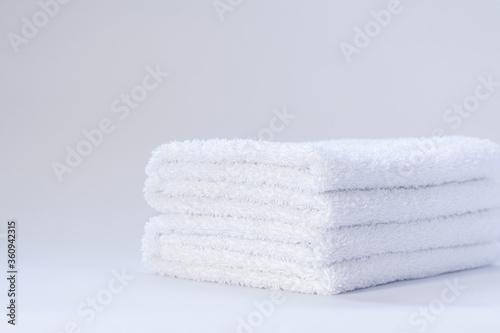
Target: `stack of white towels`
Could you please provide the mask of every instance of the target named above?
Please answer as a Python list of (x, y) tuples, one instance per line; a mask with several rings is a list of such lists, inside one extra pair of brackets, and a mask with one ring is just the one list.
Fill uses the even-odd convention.
[(473, 268), (494, 263), (500, 256), (500, 186), (496, 179), (500, 170), (500, 147), (489, 140), (461, 137), (371, 140), (335, 140), (305, 143), (283, 143), (246, 140), (218, 140), (174, 142), (163, 145), (154, 150), (146, 169), (145, 197), (148, 203), (162, 215), (152, 217), (146, 226), (143, 241), (143, 262), (152, 271), (166, 276), (272, 289), (329, 295), (399, 280), (431, 276), (447, 272)]

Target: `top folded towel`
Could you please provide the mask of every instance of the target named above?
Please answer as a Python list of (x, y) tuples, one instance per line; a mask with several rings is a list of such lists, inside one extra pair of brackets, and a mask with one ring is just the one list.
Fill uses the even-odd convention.
[(390, 139), (349, 139), (299, 143), (283, 143), (236, 139), (232, 140), (220, 139), (173, 142), (162, 145), (154, 150), (146, 170), (147, 176), (159, 180), (178, 180), (220, 182), (275, 186), (286, 189), (320, 193), (328, 191), (358, 189), (370, 189), (404, 187), (417, 187), (483, 179), (495, 176), (500, 170), (500, 146), (488, 140), (456, 136), (447, 137)]

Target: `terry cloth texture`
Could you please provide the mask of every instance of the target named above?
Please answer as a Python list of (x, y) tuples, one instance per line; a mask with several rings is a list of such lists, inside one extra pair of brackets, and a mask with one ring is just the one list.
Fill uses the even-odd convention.
[(190, 279), (321, 294), (332, 294), (397, 280), (421, 277), (491, 264), (499, 257), (500, 221), (500, 185), (494, 178), (500, 169), (500, 147), (488, 140), (462, 137), (444, 137), (423, 139), (337, 140), (307, 143), (277, 143), (247, 140), (216, 140), (175, 142), (155, 148), (146, 169), (145, 200), (162, 215), (151, 218), (147, 224), (143, 244), (143, 262), (155, 273)]

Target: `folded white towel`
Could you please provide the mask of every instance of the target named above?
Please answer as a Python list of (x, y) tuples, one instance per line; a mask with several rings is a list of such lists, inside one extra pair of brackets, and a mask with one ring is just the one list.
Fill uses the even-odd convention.
[(340, 189), (357, 189), (382, 188), (435, 185), (451, 182), (458, 182), (491, 177), (498, 172), (500, 164), (500, 147), (491, 141), (482, 139), (450, 136), (450, 137), (420, 139), (336, 140), (306, 143), (281, 143), (247, 140), (219, 140), (173, 142), (159, 147), (153, 151), (152, 156), (146, 168), (147, 175), (153, 179), (166, 180), (184, 180), (239, 183), (274, 186), (313, 192), (321, 192)]
[(180, 213), (210, 216), (228, 216), (270, 221), (278, 221), (288, 224), (300, 224), (325, 228), (338, 226), (357, 225), (386, 222), (402, 222), (470, 212), (500, 207), (500, 182), (489, 179), (415, 188), (397, 188), (389, 189), (333, 191), (317, 194), (310, 194), (266, 187), (210, 183), (206, 182), (191, 185), (182, 183), (170, 182), (157, 192), (152, 182), (148, 179), (146, 183), (145, 198), (152, 207), (163, 214)]
[[(500, 238), (500, 209), (437, 218), (429, 220), (418, 220), (406, 223), (381, 223), (370, 225), (339, 227), (327, 230), (274, 223), (266, 223), (256, 224), (251, 220), (180, 215), (162, 215), (151, 218), (146, 227), (146, 233), (157, 235), (154, 242), (164, 246), (176, 247), (183, 246), (189, 248), (213, 250), (222, 250), (306, 264), (312, 266), (323, 266), (336, 262), (389, 252), (415, 251), (432, 248), (447, 247), (493, 242)], [(145, 242), (151, 239), (146, 237)]]
[(154, 272), (184, 278), (311, 293), (332, 294), (397, 280), (429, 276), (446, 272), (482, 266), (493, 262), (499, 257), (500, 219), (500, 184), (493, 179), (500, 169), (500, 147), (488, 140), (460, 137), (445, 137), (430, 139), (363, 140), (342, 140), (305, 143), (276, 143), (247, 140), (216, 140), (176, 142), (160, 146), (154, 151), (146, 169), (145, 197), (150, 205), (164, 215), (152, 218), (147, 224), (142, 246), (144, 263)]
[(498, 259), (500, 250), (498, 243), (489, 243), (464, 246), (448, 247), (409, 252), (394, 252), (375, 255), (334, 263), (326, 267), (309, 267), (302, 264), (222, 250), (201, 249), (179, 245), (175, 246), (155, 241), (158, 235), (146, 232), (143, 244), (143, 262), (151, 271), (168, 276), (196, 280), (289, 291), (329, 295), (399, 280), (426, 277), (448, 272), (479, 267), (491, 264)]

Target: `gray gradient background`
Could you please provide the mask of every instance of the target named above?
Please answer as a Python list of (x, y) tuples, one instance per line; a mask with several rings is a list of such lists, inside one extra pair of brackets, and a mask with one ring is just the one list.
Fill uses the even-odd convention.
[[(19, 326), (8, 331), (33, 332), (61, 332), (68, 321), (82, 322), (75, 310), (79, 303), (100, 290), (110, 280), (112, 270), (124, 267), (136, 277), (82, 332), (136, 331), (165, 332), (236, 332), (238, 315), (243, 317), (255, 309), (252, 302), (270, 297), (267, 291), (167, 279), (148, 275), (140, 265), (140, 239), (146, 219), (156, 213), (142, 199), (145, 166), (152, 148), (174, 139), (256, 137), (274, 116), (273, 109), (285, 108), (296, 116), (284, 130), (275, 134), (274, 141), (303, 141), (336, 138), (374, 138), (430, 135), (435, 128), (442, 128), (446, 134), (459, 134), (489, 138), (500, 143), (500, 87), (456, 129), (442, 118), (447, 108), (473, 94), (480, 75), (500, 79), (500, 2), (488, 1), (401, 1), (403, 11), (348, 64), (339, 48), (341, 41), (352, 43), (355, 26), (362, 27), (371, 19), (370, 11), (386, 8), (389, 1), (244, 1), (220, 21), (211, 1), (72, 1), (60, 7), (60, 12), (15, 54), (7, 38), (8, 32), (20, 33), (23, 15), (29, 18), (41, 8), (35, 1), (0, 1), (0, 155), (0, 219), (4, 230), (7, 219), (16, 217), (20, 226)], [(500, 312), (500, 266), (415, 281), (400, 282), (334, 297), (287, 294), (287, 301), (254, 332), (301, 331), (309, 326), (320, 332), (348, 329), (354, 331), (418, 332), (407, 317), (440, 295), (444, 279), (460, 278), (470, 286), (426, 331), (479, 329), (486, 333), (500, 330), (500, 323), (493, 314)], [(66, 145), (73, 147), (84, 138), (80, 131), (95, 128), (103, 117), (112, 119), (116, 127), (72, 173), (59, 182), (50, 165), (54, 161), (64, 162)], [(112, 101), (141, 82), (147, 66), (158, 66), (171, 74), (123, 122), (111, 110)], [(2, 287), (0, 305), (7, 301)]]

